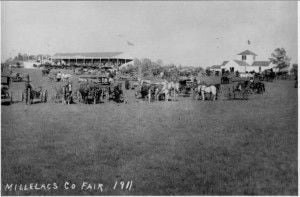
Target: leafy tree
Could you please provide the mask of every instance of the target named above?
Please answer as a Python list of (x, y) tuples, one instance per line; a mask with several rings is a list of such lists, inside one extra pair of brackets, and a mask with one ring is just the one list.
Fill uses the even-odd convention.
[(289, 66), (290, 64), (290, 62), (291, 58), (287, 56), (286, 50), (283, 48), (276, 48), (272, 54), (271, 53), (271, 58), (269, 58), (272, 63), (277, 65), (279, 69), (281, 69)]
[(297, 80), (298, 72), (298, 64), (293, 64), (293, 66), (291, 70), (291, 73), (295, 76), (295, 80)]

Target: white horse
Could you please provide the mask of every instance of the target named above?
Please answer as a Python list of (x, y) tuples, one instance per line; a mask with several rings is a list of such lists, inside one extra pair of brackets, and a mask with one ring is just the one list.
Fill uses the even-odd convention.
[(214, 85), (207, 86), (205, 85), (199, 85), (197, 89), (199, 94), (200, 93), (201, 93), (202, 99), (203, 100), (205, 100), (205, 93), (211, 93), (213, 97), (212, 99), (213, 101), (216, 100), (217, 89), (216, 88)]
[(177, 94), (179, 91), (179, 83), (177, 82), (172, 82), (168, 83), (167, 87), (170, 93), (173, 89), (173, 101), (175, 101), (177, 96)]
[(165, 100), (166, 102), (169, 98), (169, 95), (168, 84), (165, 80), (164, 82), (156, 83), (154, 84), (156, 85), (155, 92), (155, 100), (157, 101), (159, 100), (159, 96), (162, 94), (166, 95), (165, 96)]

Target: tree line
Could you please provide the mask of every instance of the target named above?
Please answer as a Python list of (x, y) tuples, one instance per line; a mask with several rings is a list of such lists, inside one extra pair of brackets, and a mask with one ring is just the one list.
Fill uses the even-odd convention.
[(148, 58), (140, 59), (135, 58), (132, 63), (127, 65), (127, 66), (121, 68), (121, 73), (133, 76), (139, 76), (145, 78), (152, 78), (159, 77), (176, 81), (179, 77), (186, 76), (186, 77), (191, 76), (197, 76), (199, 72), (204, 72), (205, 70), (204, 68), (200, 67), (191, 67), (183, 66), (181, 65), (177, 66), (174, 64), (163, 64), (163, 60), (152, 61), (152, 60)]

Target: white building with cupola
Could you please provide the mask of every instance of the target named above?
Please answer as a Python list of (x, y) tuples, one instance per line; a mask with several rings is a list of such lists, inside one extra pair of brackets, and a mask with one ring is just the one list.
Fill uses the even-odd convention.
[(234, 72), (238, 71), (240, 73), (245, 73), (255, 71), (253, 72), (260, 73), (264, 71), (264, 70), (271, 69), (275, 69), (276, 65), (272, 63), (269, 61), (257, 61), (256, 58), (258, 55), (253, 52), (249, 50), (246, 50), (238, 54), (237, 55), (237, 59), (232, 60), (228, 61), (224, 61), (222, 65), (221, 66), (221, 71), (223, 72), (227, 71)]

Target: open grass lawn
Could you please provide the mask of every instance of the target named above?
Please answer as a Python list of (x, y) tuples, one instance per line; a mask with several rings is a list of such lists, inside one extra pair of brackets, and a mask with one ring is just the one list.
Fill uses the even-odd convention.
[[(248, 101), (192, 101), (188, 97), (176, 102), (143, 103), (131, 102), (119, 105), (112, 103), (92, 105), (76, 104), (72, 105), (52, 104), (35, 104), (28, 107), (20, 103), (2, 107), (2, 194), (35, 195), (117, 195), (121, 194), (136, 195), (209, 195), (253, 195), (298, 195), (297, 158), (297, 89), (293, 87), (294, 81), (276, 81), (266, 84), (267, 92), (263, 95), (252, 95)], [(55, 183), (59, 189), (47, 191), (4, 191), (5, 184)], [(103, 184), (103, 191), (80, 189), (83, 181)], [(132, 181), (132, 187), (130, 191), (113, 188), (114, 181)], [(65, 181), (76, 184), (76, 189), (63, 190)]]

